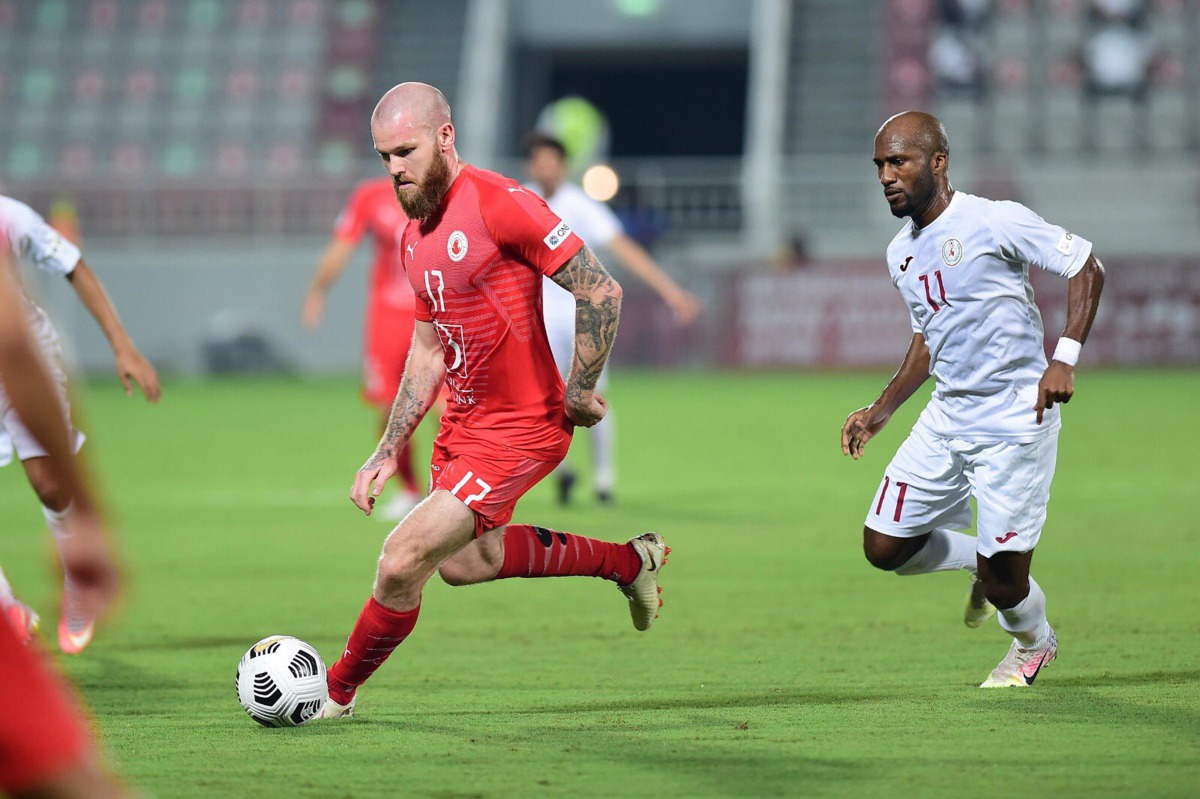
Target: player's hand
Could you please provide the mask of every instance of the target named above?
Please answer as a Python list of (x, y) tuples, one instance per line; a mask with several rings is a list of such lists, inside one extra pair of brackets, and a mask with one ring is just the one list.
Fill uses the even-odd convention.
[(351, 501), (369, 517), (377, 499), (389, 479), (397, 473), (398, 465), (394, 457), (377, 451), (357, 473), (350, 494)]
[(108, 538), (105, 523), (96, 511), (77, 502), (65, 519), (70, 534), (61, 539), (59, 545), (64, 572), (72, 582), (74, 601), (78, 602), (81, 614), (91, 618), (99, 618), (107, 612), (118, 594), (121, 579)]
[(696, 296), (683, 289), (677, 289), (666, 294), (663, 299), (671, 310), (677, 325), (688, 326), (694, 322), (701, 310), (700, 302)]
[(564, 404), (566, 415), (578, 427), (591, 427), (599, 423), (607, 413), (608, 405), (600, 394), (584, 393), (573, 395), (569, 392)]
[(1034, 407), (1038, 426), (1042, 423), (1045, 409), (1053, 408), (1055, 402), (1065, 404), (1072, 398), (1074, 390), (1074, 367), (1059, 361), (1051, 361), (1038, 386), (1038, 397)]
[(147, 401), (156, 402), (161, 398), (161, 389), (157, 372), (147, 359), (135, 348), (130, 347), (116, 351), (115, 359), (116, 370), (124, 388), (126, 396), (132, 396), (133, 392), (132, 384), (136, 383), (142, 391)]
[(855, 411), (849, 415), (842, 429), (841, 443), (844, 455), (850, 455), (855, 461), (862, 456), (866, 443), (878, 433), (887, 423), (890, 418), (890, 414), (873, 404)]
[(302, 323), (306, 329), (313, 330), (317, 328), (323, 320), (325, 304), (325, 295), (318, 291), (310, 291), (306, 296), (303, 304), (301, 317)]

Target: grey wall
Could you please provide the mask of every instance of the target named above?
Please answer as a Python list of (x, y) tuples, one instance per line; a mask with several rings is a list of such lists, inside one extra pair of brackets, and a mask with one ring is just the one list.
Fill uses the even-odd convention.
[[(163, 371), (190, 373), (202, 372), (201, 342), (219, 328), (229, 329), (230, 321), (261, 330), (282, 356), (302, 372), (359, 372), (361, 330), (369, 247), (363, 246), (331, 293), (323, 326), (311, 334), (299, 324), (300, 304), (324, 240), (316, 237), (286, 240), (250, 239), (238, 241), (85, 241), (85, 259), (104, 281), (124, 322), (140, 349)], [(65, 280), (37, 274), (33, 279), (38, 297), (50, 311), (80, 367), (102, 373), (112, 368), (112, 358), (106, 340)]]

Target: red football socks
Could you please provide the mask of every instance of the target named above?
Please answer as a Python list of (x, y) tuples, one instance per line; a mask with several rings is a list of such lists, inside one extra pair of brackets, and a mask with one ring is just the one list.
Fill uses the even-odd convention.
[(520, 577), (593, 576), (613, 581), (623, 585), (633, 581), (642, 568), (642, 561), (632, 544), (608, 542), (530, 525), (508, 525), (503, 537), (504, 561), (497, 579)]
[(417, 621), (420, 607), (404, 612), (389, 610), (371, 597), (367, 601), (351, 633), (342, 656), (328, 671), (329, 695), (335, 702), (344, 705), (350, 702), (358, 686), (364, 683), (412, 631)]

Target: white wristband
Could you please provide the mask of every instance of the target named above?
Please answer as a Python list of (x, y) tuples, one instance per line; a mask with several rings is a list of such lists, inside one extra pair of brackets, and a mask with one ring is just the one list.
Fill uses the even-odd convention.
[(1051, 359), (1073, 367), (1077, 364), (1082, 346), (1081, 342), (1065, 337), (1061, 337), (1058, 341), (1055, 351)]

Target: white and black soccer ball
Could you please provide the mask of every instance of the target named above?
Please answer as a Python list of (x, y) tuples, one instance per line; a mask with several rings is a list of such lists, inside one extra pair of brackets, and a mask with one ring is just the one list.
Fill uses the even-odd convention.
[(325, 666), (316, 650), (305, 642), (291, 636), (275, 635), (263, 639), (250, 648), (239, 662), (235, 681), (239, 702), (252, 719), (267, 727), (287, 727), (301, 725), (313, 719), (320, 711), (328, 696)]

